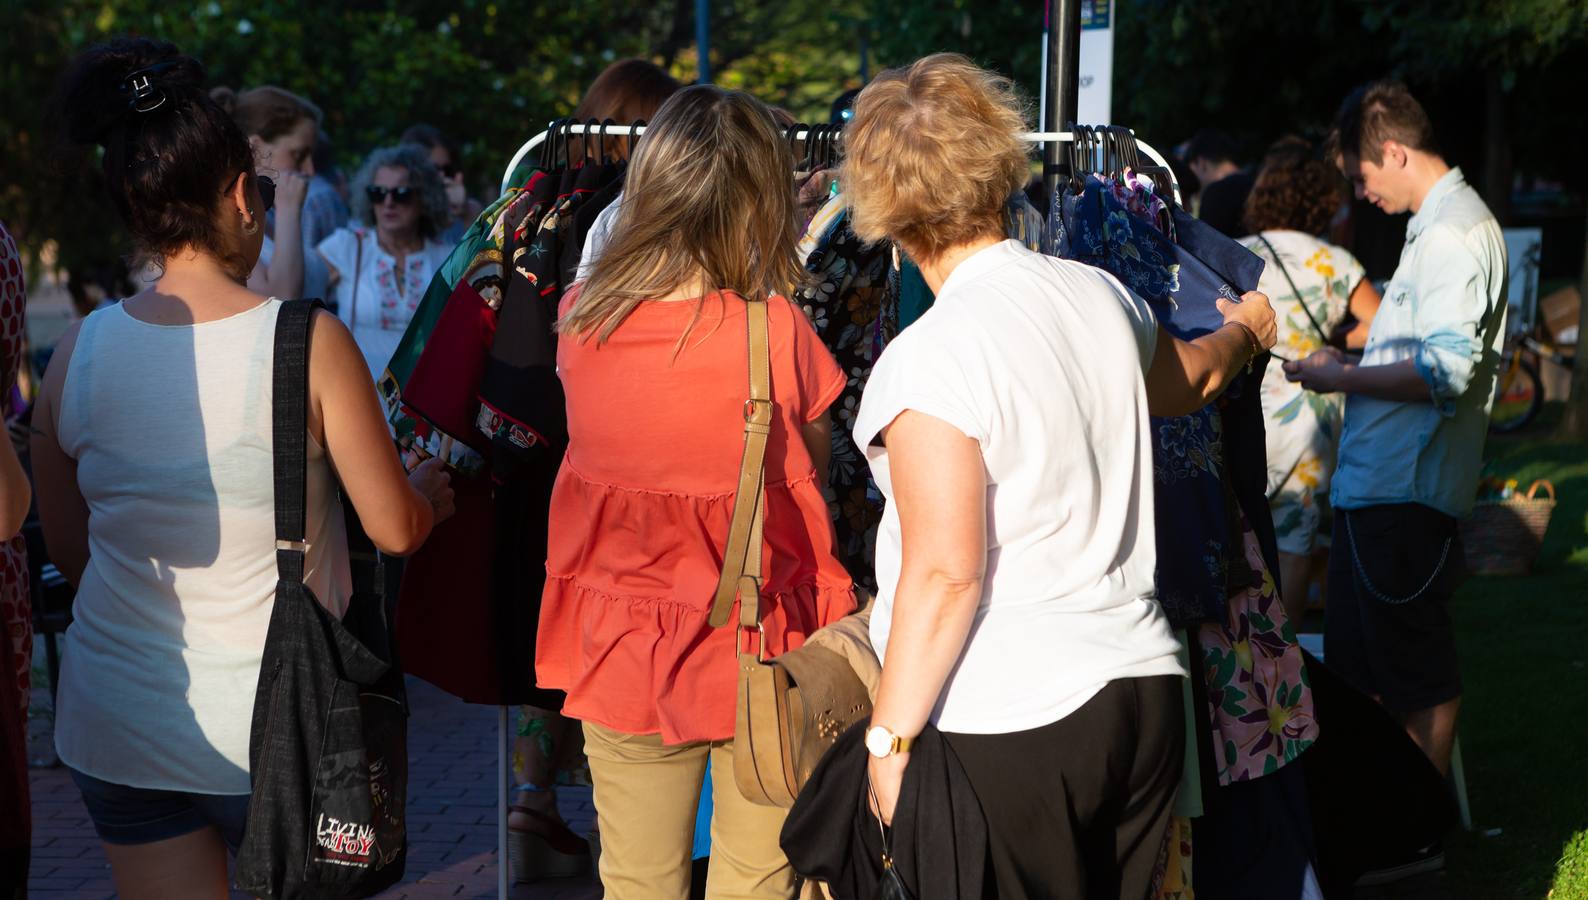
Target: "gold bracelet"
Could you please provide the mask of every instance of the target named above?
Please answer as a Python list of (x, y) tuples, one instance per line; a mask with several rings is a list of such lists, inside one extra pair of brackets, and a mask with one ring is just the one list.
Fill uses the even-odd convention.
[(1260, 340), (1252, 329), (1239, 321), (1233, 321), (1226, 323), (1240, 327), (1248, 337), (1250, 354), (1246, 363), (1246, 370), (1249, 375), (1252, 371), (1252, 366), (1257, 356), (1264, 352)]

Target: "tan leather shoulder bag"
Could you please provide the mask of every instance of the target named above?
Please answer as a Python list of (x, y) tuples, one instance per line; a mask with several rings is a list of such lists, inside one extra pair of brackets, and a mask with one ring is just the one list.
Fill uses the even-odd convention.
[(738, 679), (733, 778), (745, 798), (762, 805), (789, 807), (823, 754), (849, 726), (870, 714), (872, 703), (865, 685), (843, 655), (813, 643), (767, 660), (759, 609), (765, 508), (764, 458), (773, 420), (767, 303), (750, 299), (747, 305), (749, 360), (749, 398), (744, 407), (744, 450), (724, 562), (708, 623), (715, 627), (727, 626), (736, 595), (741, 609), (736, 628)]

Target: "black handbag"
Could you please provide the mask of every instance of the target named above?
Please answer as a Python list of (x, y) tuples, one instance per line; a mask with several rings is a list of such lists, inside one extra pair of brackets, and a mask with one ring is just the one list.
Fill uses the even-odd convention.
[(382, 565), (348, 504), (344, 503), (355, 590), (342, 620), (330, 614), (304, 584), (307, 426), (308, 334), (317, 300), (283, 303), (275, 333), (273, 435), (278, 581), (254, 704), (250, 744), (251, 802), (233, 879), (234, 889), (267, 900), (335, 900), (368, 897), (401, 880), (406, 860), (407, 705), (402, 675), (394, 655)]

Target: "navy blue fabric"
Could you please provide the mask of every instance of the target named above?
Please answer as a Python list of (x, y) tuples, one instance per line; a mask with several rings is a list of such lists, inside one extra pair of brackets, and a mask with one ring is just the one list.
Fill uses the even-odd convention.
[(228, 848), (235, 852), (241, 843), (251, 795), (212, 795), (132, 787), (104, 781), (74, 769), (67, 769), (80, 791), (97, 833), (104, 843), (119, 845), (147, 844), (182, 836), (210, 826), (217, 828)]
[[(1175, 240), (1121, 204), (1105, 181), (1093, 175), (1084, 182), (1057, 192), (1050, 207), (1050, 238), (1055, 254), (1103, 268), (1148, 302), (1158, 320), (1175, 337), (1190, 341), (1224, 325), (1217, 299), (1239, 300), (1241, 294), (1255, 289), (1265, 263), (1260, 257), (1174, 206)], [(1185, 417), (1151, 419), (1154, 465), (1158, 597), (1176, 627), (1225, 617), (1227, 558), (1240, 550), (1231, 543), (1225, 459), (1226, 424), (1220, 403)], [(1226, 393), (1234, 398), (1255, 391), (1258, 383), (1243, 375)], [(1241, 422), (1241, 431), (1250, 434), (1251, 423)]]

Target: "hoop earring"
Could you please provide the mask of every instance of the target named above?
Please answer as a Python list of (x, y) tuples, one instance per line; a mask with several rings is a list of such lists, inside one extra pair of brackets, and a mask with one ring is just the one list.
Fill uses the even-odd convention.
[(259, 224), (257, 218), (254, 218), (254, 212), (252, 208), (248, 208), (247, 213), (251, 218), (245, 222), (242, 229), (243, 234), (251, 236), (259, 231)]

